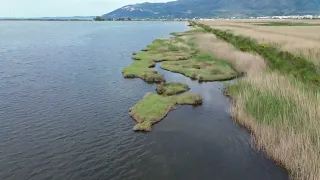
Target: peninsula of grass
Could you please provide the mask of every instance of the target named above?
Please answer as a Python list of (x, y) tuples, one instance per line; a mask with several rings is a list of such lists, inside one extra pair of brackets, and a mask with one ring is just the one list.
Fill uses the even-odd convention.
[(132, 59), (137, 60), (129, 66), (123, 69), (122, 73), (125, 78), (140, 78), (151, 83), (160, 83), (165, 81), (162, 75), (161, 75), (154, 70), (155, 63), (163, 61), (162, 68), (170, 71), (180, 73), (193, 79), (201, 81), (220, 81), (233, 79), (238, 76), (238, 73), (233, 70), (230, 64), (225, 61), (219, 60), (214, 57), (204, 54), (202, 54), (200, 49), (198, 49), (192, 39), (199, 34), (207, 32), (202, 28), (195, 28), (191, 30), (181, 33), (172, 33), (173, 37), (169, 39), (158, 39), (154, 41), (140, 52), (134, 53)]
[(140, 78), (147, 82), (152, 83), (159, 83), (165, 81), (164, 77), (156, 71), (154, 69), (156, 62), (165, 61), (170, 61), (185, 60), (190, 58), (189, 49), (186, 47), (179, 46), (179, 41), (177, 37), (173, 39), (159, 39), (155, 40), (152, 44), (147, 46), (146, 48), (142, 49), (142, 52), (134, 53), (132, 59), (137, 60), (129, 66), (123, 69), (122, 73), (125, 78)]
[(313, 84), (320, 87), (320, 70), (312, 63), (303, 57), (294, 55), (289, 52), (281, 50), (277, 47), (271, 45), (261, 44), (249, 37), (238, 35), (236, 35), (229, 31), (220, 30), (218, 29), (214, 29), (207, 25), (199, 23), (194, 22), (190, 22), (193, 26), (197, 26), (201, 27), (207, 31), (213, 33), (219, 38), (231, 44), (235, 47), (242, 51), (257, 54), (263, 57), (267, 60), (269, 68), (272, 70), (277, 70), (281, 72), (286, 74), (290, 74), (298, 78), (302, 81), (309, 84)]
[(165, 96), (159, 95), (155, 93), (149, 93), (144, 96), (145, 97), (135, 105), (129, 109), (131, 116), (135, 119), (137, 123), (134, 128), (135, 131), (147, 131), (147, 132), (152, 130), (152, 125), (160, 121), (168, 114), (170, 110), (174, 109), (176, 105), (194, 105), (194, 106), (202, 104), (202, 97), (198, 94), (192, 94), (188, 93), (180, 95), (172, 96)]
[(169, 96), (174, 95), (180, 94), (185, 92), (189, 90), (190, 88), (189, 89), (188, 85), (181, 83), (176, 82), (172, 82), (170, 83), (164, 84), (160, 84), (158, 85), (156, 90), (158, 94), (163, 95)]
[(140, 78), (149, 83), (157, 83), (164, 82), (165, 80), (163, 76), (164, 75), (159, 74), (153, 67), (155, 66), (155, 62), (146, 60), (144, 61), (136, 61), (134, 62), (129, 66), (123, 69), (122, 73), (125, 78)]
[(231, 68), (231, 65), (227, 62), (218, 60), (211, 56), (209, 56), (205, 54), (201, 54), (196, 56), (192, 59), (181, 62), (180, 61), (172, 62), (163, 62), (161, 66), (161, 68), (169, 71), (179, 73), (191, 78), (191, 79), (195, 80), (199, 80), (200, 82), (209, 81), (220, 81), (229, 80), (234, 78), (238, 76), (237, 72)]

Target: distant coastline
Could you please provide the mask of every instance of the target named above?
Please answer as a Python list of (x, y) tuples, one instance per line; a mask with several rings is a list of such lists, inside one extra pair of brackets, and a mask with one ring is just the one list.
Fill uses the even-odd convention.
[(93, 20), (77, 19), (76, 19), (0, 19), (0, 21), (95, 21)]
[[(0, 21), (97, 21), (93, 19), (40, 19), (42, 18), (36, 19), (21, 19), (11, 18), (13, 19), (7, 18), (9, 19), (0, 19)], [(106, 22), (111, 21), (187, 21), (189, 20), (185, 20), (167, 19), (133, 19), (129, 20), (125, 19), (117, 19), (113, 20), (101, 20)]]
[(71, 17), (65, 16), (67, 17), (0, 17), (0, 21), (90, 21), (94, 20), (95, 16), (69, 16)]

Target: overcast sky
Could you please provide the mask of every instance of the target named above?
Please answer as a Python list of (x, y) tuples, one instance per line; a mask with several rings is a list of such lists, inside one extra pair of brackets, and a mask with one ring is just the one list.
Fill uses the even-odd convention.
[(31, 17), (64, 16), (88, 16), (101, 15), (123, 6), (129, 4), (139, 3), (148, 1), (149, 2), (166, 2), (169, 0), (0, 0), (0, 17)]

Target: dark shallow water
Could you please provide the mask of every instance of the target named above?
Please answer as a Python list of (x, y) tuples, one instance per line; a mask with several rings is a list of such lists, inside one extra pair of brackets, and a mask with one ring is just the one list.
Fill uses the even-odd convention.
[(185, 82), (191, 87), (191, 91), (201, 93), (204, 98), (204, 103), (201, 107), (182, 106), (172, 112), (162, 121), (153, 127), (153, 133), (134, 133), (132, 129), (135, 123), (128, 114), (128, 108), (136, 103), (148, 92), (154, 91), (154, 87), (138, 79), (132, 80), (123, 79), (120, 70), (132, 62), (131, 53), (142, 48), (156, 38), (167, 37), (170, 32), (187, 30), (185, 23), (160, 22), (0, 22), (0, 175), (3, 180), (84, 179), (125, 180), (129, 179), (176, 180), (277, 180), (288, 179), (285, 172), (251, 148), (250, 137), (248, 133), (234, 124), (227, 113), (228, 101), (222, 94), (222, 83), (207, 83), (199, 84), (180, 75), (160, 70), (168, 81)]

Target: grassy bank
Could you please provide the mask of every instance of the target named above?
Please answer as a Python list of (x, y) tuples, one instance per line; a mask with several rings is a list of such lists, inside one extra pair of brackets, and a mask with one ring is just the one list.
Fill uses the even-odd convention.
[(238, 76), (238, 73), (234, 71), (231, 67), (229, 63), (227, 63), (224, 61), (220, 61), (215, 58), (211, 56), (207, 55), (203, 54), (205, 55), (199, 55), (192, 59), (185, 61), (181, 62), (175, 61), (177, 62), (166, 62), (162, 63), (161, 68), (172, 72), (180, 73), (195, 80), (199, 80), (200, 82), (205, 81), (220, 81), (233, 79)]
[(170, 82), (172, 83), (161, 84), (157, 85), (157, 89), (156, 90), (158, 94), (163, 95), (169, 96), (174, 95), (180, 94), (185, 92), (189, 90), (189, 89), (188, 85), (182, 83), (174, 82)]
[[(279, 49), (289, 52), (296, 56), (303, 56), (307, 60), (312, 63), (320, 67), (320, 33), (320, 26), (262, 26), (251, 24), (254, 23), (258, 23), (253, 20), (249, 22), (229, 21), (212, 21), (200, 22), (211, 27), (217, 29), (224, 31), (232, 32), (232, 34), (237, 35), (250, 37), (260, 44), (275, 46)], [(293, 21), (293, 20), (289, 22), (298, 23), (319, 24), (319, 21), (315, 21), (299, 20)], [(257, 21), (264, 23), (270, 23), (275, 21), (264, 21)], [(274, 22), (279, 23), (284, 21), (276, 21)]]
[(138, 53), (134, 53), (132, 59), (136, 60), (129, 66), (123, 69), (122, 73), (125, 78), (140, 78), (147, 82), (154, 83), (159, 83), (165, 81), (164, 77), (160, 74), (154, 69), (156, 62), (168, 60), (182, 60), (187, 58), (185, 52), (186, 50), (173, 45), (173, 42), (167, 39), (159, 39), (152, 42), (152, 44), (147, 46), (143, 51)]
[(243, 78), (236, 84), (229, 87), (228, 90), (229, 95), (235, 99), (235, 103), (231, 110), (233, 116), (238, 122), (251, 130), (255, 137), (255, 141), (258, 148), (265, 151), (270, 157), (289, 170), (292, 179), (303, 180), (315, 180), (320, 178), (320, 157), (319, 153), (320, 145), (320, 124), (319, 120), (320, 114), (320, 95), (319, 91), (311, 88), (295, 78), (275, 72), (258, 74), (260, 73)]
[(177, 72), (194, 79), (201, 81), (229, 80), (238, 76), (237, 72), (231, 68), (231, 64), (225, 61), (204, 53), (203, 53), (199, 47), (195, 45), (194, 41), (197, 36), (206, 32), (201, 28), (195, 28), (191, 30), (183, 33), (172, 33), (173, 37), (169, 39), (160, 39), (156, 40), (150, 45), (149, 45), (140, 52), (134, 54), (132, 59), (136, 60), (131, 65), (123, 69), (122, 73), (125, 78), (140, 78), (148, 82), (153, 82), (157, 83), (164, 82), (165, 80), (162, 75), (155, 71), (154, 68), (156, 62), (163, 62), (161, 68), (174, 72)]
[(213, 34), (199, 40), (200, 43), (206, 41), (207, 52), (210, 52), (231, 62), (237, 70), (247, 74), (236, 83), (227, 87), (227, 92), (232, 98), (234, 103), (231, 108), (231, 113), (236, 121), (250, 130), (254, 136), (255, 143), (257, 148), (264, 151), (273, 159), (288, 169), (292, 179), (303, 180), (315, 180), (320, 179), (320, 156), (319, 152), (320, 146), (320, 105), (319, 70), (317, 66), (302, 56), (297, 57), (291, 53), (275, 47), (259, 43), (249, 37), (236, 35), (228, 31), (218, 30), (207, 25), (197, 24)]
[(305, 82), (314, 84), (320, 87), (320, 69), (310, 62), (305, 58), (301, 56), (296, 56), (286, 51), (281, 50), (275, 46), (260, 44), (253, 39), (249, 37), (239, 35), (235, 35), (230, 32), (211, 28), (210, 26), (193, 22), (195, 26), (196, 25), (201, 27), (207, 31), (215, 34), (219, 38), (224, 40), (240, 50), (246, 52), (255, 53), (261, 56), (267, 60), (268, 66), (270, 69), (275, 70), (289, 74), (290, 74), (300, 79)]
[(152, 125), (160, 121), (168, 114), (170, 110), (174, 109), (176, 105), (198, 105), (202, 104), (202, 97), (197, 94), (190, 94), (188, 93), (180, 95), (174, 96), (164, 96), (153, 93), (147, 93), (143, 99), (139, 101), (136, 105), (130, 108), (130, 114), (137, 122), (136, 127), (135, 125), (134, 130), (139, 131), (152, 131)]

